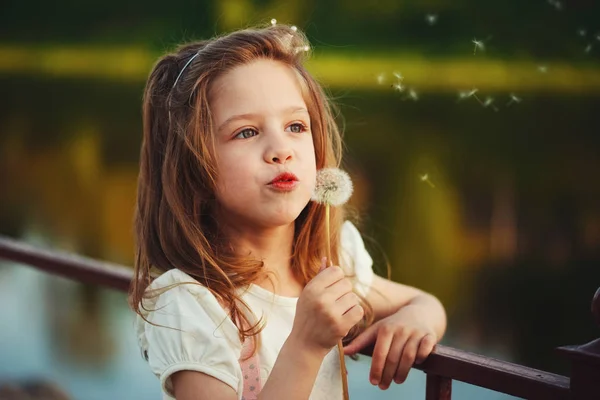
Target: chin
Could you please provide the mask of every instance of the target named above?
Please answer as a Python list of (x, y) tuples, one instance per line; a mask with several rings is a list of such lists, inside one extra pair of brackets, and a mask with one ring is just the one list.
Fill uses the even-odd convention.
[(268, 221), (267, 225), (274, 227), (285, 226), (287, 226), (294, 223), (300, 213), (297, 213), (293, 214), (279, 214), (266, 219)]

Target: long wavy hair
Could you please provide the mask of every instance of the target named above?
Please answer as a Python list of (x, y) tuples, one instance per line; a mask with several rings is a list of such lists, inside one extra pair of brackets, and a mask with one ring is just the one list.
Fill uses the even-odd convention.
[[(265, 277), (263, 262), (235, 254), (214, 219), (216, 170), (209, 92), (215, 79), (237, 67), (262, 58), (284, 63), (296, 73), (310, 115), (317, 169), (340, 166), (342, 151), (342, 139), (329, 101), (323, 90), (303, 66), (309, 50), (307, 38), (299, 31), (284, 24), (238, 31), (208, 40), (185, 44), (159, 59), (149, 75), (143, 97), (143, 133), (134, 224), (136, 240), (135, 269), (129, 297), (130, 307), (142, 317), (143, 300), (161, 294), (147, 289), (155, 277), (163, 272), (176, 268), (188, 274), (213, 293), (238, 328), (241, 341), (256, 336), (262, 328), (260, 321), (252, 324), (244, 309), (250, 310), (238, 295), (238, 289)], [(299, 281), (306, 285), (318, 272), (321, 259), (325, 253), (325, 211), (322, 205), (310, 201), (295, 221), (295, 235), (291, 260), (293, 272)], [(333, 207), (330, 217), (332, 263), (339, 265), (340, 230), (346, 214), (344, 207)], [(350, 339), (371, 322), (373, 312), (367, 301), (361, 297), (365, 313), (364, 321), (353, 328), (346, 339)]]

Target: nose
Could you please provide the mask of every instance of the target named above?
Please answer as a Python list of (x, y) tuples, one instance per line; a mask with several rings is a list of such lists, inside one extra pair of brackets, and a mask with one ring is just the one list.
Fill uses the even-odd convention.
[(293, 152), (289, 142), (285, 138), (281, 137), (282, 133), (272, 135), (269, 145), (265, 152), (265, 160), (267, 163), (284, 164), (292, 160)]

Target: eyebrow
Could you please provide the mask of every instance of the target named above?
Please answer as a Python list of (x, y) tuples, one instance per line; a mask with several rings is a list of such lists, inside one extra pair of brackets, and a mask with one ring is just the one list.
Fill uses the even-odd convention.
[[(231, 117), (226, 120), (218, 127), (217, 131), (219, 132), (224, 129), (224, 127), (233, 122), (237, 120), (250, 119), (256, 116), (258, 114), (250, 113), (235, 115)], [(308, 110), (304, 107), (292, 106), (281, 110), (281, 114), (293, 114), (298, 112), (302, 112), (308, 114)]]

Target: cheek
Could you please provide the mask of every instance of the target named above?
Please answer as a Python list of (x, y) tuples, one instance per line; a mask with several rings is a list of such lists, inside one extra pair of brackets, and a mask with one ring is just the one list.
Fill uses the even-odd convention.
[(305, 150), (306, 155), (304, 168), (305, 178), (308, 183), (308, 189), (312, 191), (316, 183), (316, 161), (315, 150), (311, 141)]
[(312, 139), (312, 137), (305, 146), (304, 152), (307, 166), (316, 171), (316, 159), (315, 148)]
[(225, 155), (221, 154), (217, 165), (217, 197), (222, 199), (233, 196), (242, 196), (244, 192), (247, 192), (249, 186), (253, 181), (251, 174), (251, 169), (248, 164), (248, 160), (244, 158), (243, 154), (229, 154)]

